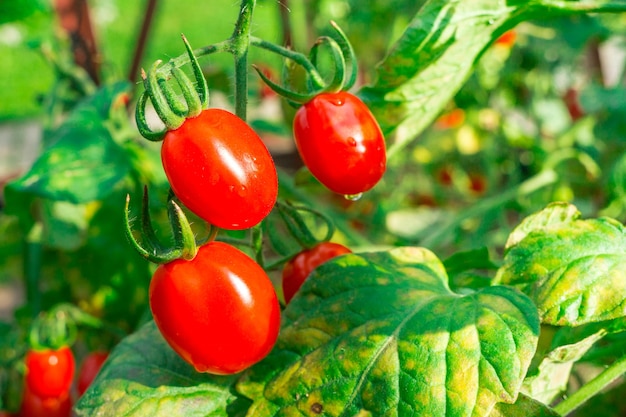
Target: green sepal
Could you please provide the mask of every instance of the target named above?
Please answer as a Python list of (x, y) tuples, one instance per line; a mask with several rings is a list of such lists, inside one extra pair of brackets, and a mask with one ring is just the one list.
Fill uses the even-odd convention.
[(29, 333), (29, 342), (30, 348), (35, 350), (54, 349), (58, 349), (65, 346), (71, 346), (77, 338), (77, 330), (76, 323), (66, 314), (62, 311), (54, 309), (48, 312), (42, 312), (32, 322)]
[(349, 74), (343, 85), (343, 90), (350, 90), (354, 85), (356, 81), (358, 73), (358, 64), (354, 50), (346, 35), (336, 22), (330, 21), (331, 26), (333, 27), (339, 36), (336, 40), (342, 52), (345, 63), (349, 66)]
[(257, 66), (253, 65), (253, 67), (264, 82), (275, 92), (281, 96), (287, 99), (289, 102), (301, 104), (305, 103), (309, 101), (316, 95), (322, 92), (322, 90), (319, 90), (306, 94), (299, 93), (292, 90), (284, 87), (274, 82), (261, 71)]
[(325, 44), (329, 46), (334, 66), (334, 73), (332, 78), (324, 88), (323, 92), (334, 93), (341, 91), (344, 87), (346, 75), (346, 62), (342, 51), (338, 43), (333, 38), (326, 36), (321, 36), (316, 42), (311, 49), (310, 54), (310, 58), (314, 65), (317, 66), (317, 56), (319, 47)]
[(147, 187), (144, 190), (144, 196), (142, 202), (142, 224), (140, 234), (142, 244), (135, 237), (132, 229), (130, 215), (130, 195), (127, 196), (124, 215), (125, 217), (125, 232), (131, 244), (140, 255), (149, 261), (154, 263), (161, 264), (168, 263), (176, 259), (181, 259), (190, 260), (194, 258), (197, 252), (198, 245), (189, 222), (181, 208), (175, 203), (173, 199), (169, 199), (168, 208), (169, 219), (174, 239), (174, 243), (173, 247), (169, 248), (161, 244), (157, 238), (149, 216), (148, 200), (148, 192)]
[(145, 88), (151, 100), (155, 110), (160, 119), (162, 120), (168, 130), (174, 130), (182, 125), (186, 118), (176, 114), (173, 110), (169, 101), (167, 93), (162, 90), (157, 73), (157, 68), (161, 61), (157, 60), (153, 65), (147, 75), (142, 69), (142, 76)]
[(202, 101), (195, 90), (191, 81), (181, 69), (175, 67), (172, 70), (172, 74), (176, 80), (179, 86), (187, 104), (186, 113), (188, 117), (196, 117), (202, 112), (203, 108)]
[[(157, 83), (164, 96), (165, 97), (170, 109), (175, 115), (181, 117), (183, 122), (186, 117), (188, 113), (188, 106), (180, 101), (178, 96), (174, 89), (168, 82), (167, 78), (161, 74), (157, 71), (154, 71)], [(177, 83), (180, 85), (179, 79), (176, 79)]]
[(165, 128), (159, 131), (153, 131), (148, 124), (145, 114), (145, 110), (147, 101), (150, 98), (145, 90), (139, 97), (135, 113), (135, 118), (138, 129), (141, 135), (146, 139), (155, 142), (162, 141), (164, 137), (168, 130)]
[(177, 248), (181, 248), (181, 258), (188, 260), (192, 260), (195, 256), (198, 250), (196, 243), (194, 234), (190, 224), (180, 206), (172, 199), (168, 202), (168, 215), (173, 232), (175, 245)]
[(201, 104), (202, 109), (208, 108), (209, 102), (209, 92), (208, 85), (198, 61), (188, 41), (184, 35), (181, 35), (185, 46), (186, 51), (187, 51), (194, 76), (196, 80), (196, 91)]

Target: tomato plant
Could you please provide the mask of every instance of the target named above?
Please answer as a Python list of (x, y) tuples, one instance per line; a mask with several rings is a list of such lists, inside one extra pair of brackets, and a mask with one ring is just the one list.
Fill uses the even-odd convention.
[(364, 103), (356, 96), (348, 92), (319, 94), (298, 109), (293, 122), (294, 139), (299, 152), (306, 166), (319, 181), (332, 191), (348, 196), (361, 194), (375, 186), (380, 180), (385, 172), (386, 166), (385, 140), (377, 121)]
[(278, 187), (276, 170), (271, 155), (257, 134), (241, 119), (228, 111), (212, 108), (203, 111), (199, 116), (187, 119), (182, 126), (167, 133), (162, 144), (161, 153), (164, 170), (174, 192), (183, 204), (200, 217), (216, 227), (228, 229), (247, 229), (259, 223), (271, 210), (276, 200)]
[(199, 248), (196, 258), (190, 261), (176, 260), (158, 267), (150, 283), (150, 303), (155, 322), (172, 348), (199, 371), (217, 374), (229, 374), (239, 372), (257, 362), (267, 355), (276, 341), (280, 323), (280, 309), (274, 289), (264, 270), (247, 255), (234, 247), (221, 242), (211, 242)]
[[(121, 28), (131, 28), (144, 2), (107, 1), (94, 15), (106, 41), (99, 50), (89, 29), (88, 1), (21, 0), (2, 10), (1, 74), (14, 65), (21, 77), (0, 77), (6, 97), (0, 103), (0, 299), (16, 300), (15, 306), (0, 305), (0, 409), (26, 414), (68, 412), (69, 403), (93, 380), (73, 411), (78, 417), (139, 415), (252, 417), (309, 416), (555, 417), (624, 414), (626, 323), (626, 105), (624, 0), (516, 1), (486, 0), (258, 2), (187, 1), (153, 10), (156, 1), (148, 1), (127, 80), (113, 70), (133, 42)], [(86, 354), (72, 388), (56, 397), (33, 396), (24, 364), (29, 348), (69, 346), (79, 359), (96, 346), (111, 352), (106, 362)], [(1, 161), (4, 148), (11, 150), (35, 137), (33, 124), (41, 135), (33, 165), (16, 168)], [(5, 111), (21, 97), (37, 110), (19, 136)], [(150, 19), (164, 10), (168, 17), (145, 49)], [(62, 21), (62, 39), (42, 34), (40, 26)], [(27, 20), (11, 22), (11, 9), (35, 7)], [(31, 64), (32, 46), (41, 46), (42, 75)], [(279, 305), (274, 288), (281, 285), (286, 303)], [(25, 95), (12, 85), (25, 84), (35, 93)]]
[(68, 393), (70, 389), (73, 379), (75, 370), (75, 359), (72, 350), (67, 346), (58, 349), (30, 350), (27, 354), (25, 360), (26, 370), (26, 384), (34, 395), (43, 398), (58, 398)]
[(285, 302), (289, 303), (293, 297), (313, 270), (325, 262), (342, 254), (351, 253), (350, 249), (340, 244), (331, 242), (322, 242), (311, 248), (301, 251), (285, 264), (282, 271), (282, 288)]
[(79, 369), (76, 385), (78, 395), (82, 396), (98, 373), (100, 369), (108, 357), (108, 352), (95, 351), (89, 353), (83, 360)]

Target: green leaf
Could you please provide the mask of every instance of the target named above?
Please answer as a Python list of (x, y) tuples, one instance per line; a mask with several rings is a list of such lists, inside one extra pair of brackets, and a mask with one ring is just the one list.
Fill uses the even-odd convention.
[(414, 139), (427, 127), (450, 101), (472, 73), (474, 65), (487, 47), (505, 31), (512, 28), (520, 21), (570, 13), (605, 12), (626, 11), (626, 4), (622, 1), (591, 0), (573, 1), (551, 0), (460, 0), (452, 2), (447, 0), (428, 0), (421, 8), (377, 69), (377, 78), (374, 84), (361, 90), (359, 94), (372, 110), (387, 137), (394, 133), (394, 141), (387, 150), (391, 157)]
[(496, 277), (496, 281), (504, 284), (518, 285), (537, 305), (542, 322), (558, 326), (574, 326), (626, 316), (626, 239), (623, 225), (609, 218), (581, 220), (574, 206), (551, 206), (523, 221), (513, 234), (520, 237), (511, 239), (513, 243), (506, 251), (504, 262)]
[(19, 192), (32, 194), (49, 199), (66, 201), (77, 204), (104, 199), (111, 191), (129, 172), (131, 165), (128, 153), (113, 138), (106, 124), (113, 101), (127, 89), (127, 83), (120, 83), (102, 89), (95, 95), (76, 107), (70, 116), (53, 135), (51, 144), (37, 159), (28, 173), (6, 186)]
[(426, 249), (410, 247), (383, 252), (345, 255), (325, 263), (314, 271), (284, 312), (283, 325), (277, 346), (270, 356), (251, 371), (238, 386), (239, 391), (255, 400), (247, 416), (298, 416), (302, 415), (389, 416), (421, 415), (428, 416), (486, 416), (498, 401), (514, 403), (536, 347), (539, 325), (535, 307), (527, 297), (513, 289), (501, 286), (490, 287), (465, 295), (456, 294), (449, 289), (445, 270), (437, 257)]
[(537, 373), (529, 377), (524, 381), (523, 392), (534, 399), (544, 403), (549, 404), (565, 391), (569, 381), (572, 368), (575, 362), (579, 361), (585, 353), (589, 351), (597, 341), (601, 339), (607, 333), (601, 330), (575, 343), (559, 346), (554, 349), (545, 356), (539, 365)]
[(575, 206), (567, 203), (559, 202), (549, 204), (545, 209), (527, 217), (512, 231), (507, 240), (505, 247), (507, 249), (517, 244), (527, 236), (530, 232), (544, 230), (551, 226), (556, 226), (573, 221), (580, 217), (580, 213)]
[(36, 12), (49, 11), (50, 5), (46, 2), (42, 0), (9, 0), (5, 1), (0, 1), (0, 24), (16, 21), (28, 17)]
[(182, 416), (186, 417), (201, 416), (227, 416), (240, 415), (242, 408), (246, 409), (247, 401), (238, 400), (230, 391), (235, 376), (216, 376), (198, 373), (178, 356), (165, 341), (152, 320), (134, 334), (126, 338), (116, 347), (89, 389), (77, 404), (76, 411), (79, 416), (90, 416), (97, 415), (123, 417), (138, 416)]
[(489, 415), (489, 417), (559, 417), (561, 415), (546, 405), (523, 394), (520, 394), (517, 401), (513, 404), (500, 403), (496, 404), (493, 411)]

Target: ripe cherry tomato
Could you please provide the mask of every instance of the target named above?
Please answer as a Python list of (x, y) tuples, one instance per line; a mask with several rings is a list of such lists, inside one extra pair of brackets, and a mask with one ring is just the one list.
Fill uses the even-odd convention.
[(579, 92), (573, 88), (569, 88), (563, 96), (563, 100), (573, 121), (575, 121), (583, 117), (585, 113), (580, 103), (579, 96)]
[(197, 215), (211, 224), (221, 228), (235, 230), (250, 228), (258, 223), (270, 212), (276, 201), (278, 186), (276, 169), (270, 153), (258, 135), (241, 119), (228, 111), (212, 108), (203, 111), (199, 116), (187, 119), (180, 128), (167, 132), (162, 145), (161, 154), (164, 169), (173, 191), (183, 204)]
[(465, 119), (465, 110), (457, 108), (449, 112), (439, 116), (435, 122), (435, 127), (440, 130), (456, 128), (460, 127), (464, 123)]
[(57, 350), (48, 349), (42, 350), (30, 350), (27, 354), (25, 360), (26, 370), (26, 384), (30, 391), (36, 396), (43, 398), (58, 398), (69, 392), (75, 372), (75, 360), (73, 352), (67, 345)]
[(290, 301), (312, 271), (323, 263), (342, 254), (351, 253), (350, 249), (338, 243), (327, 242), (323, 242), (310, 249), (304, 250), (299, 253), (286, 263), (282, 272), (282, 286), (285, 302), (289, 303)]
[(516, 32), (513, 30), (509, 30), (500, 36), (495, 42), (496, 45), (500, 45), (508, 48), (512, 48), (515, 43), (517, 36)]
[(22, 417), (70, 417), (71, 413), (72, 403), (69, 390), (58, 397), (53, 397), (43, 398), (32, 392), (26, 383), (24, 389), (19, 416)]
[(96, 351), (88, 354), (84, 359), (79, 370), (77, 382), (77, 391), (79, 396), (82, 396), (93, 380), (108, 357), (108, 352), (100, 352)]
[(200, 247), (196, 257), (190, 261), (178, 259), (158, 267), (150, 284), (150, 303), (155, 322), (166, 340), (175, 351), (198, 371), (216, 374), (230, 374), (239, 372), (259, 361), (269, 353), (276, 341), (280, 325), (280, 308), (274, 288), (264, 270), (246, 254), (225, 243), (214, 241)]
[(372, 188), (382, 177), (386, 168), (386, 154), (384, 137), (376, 120), (368, 108), (360, 99), (348, 92), (321, 93), (298, 109), (293, 123), (295, 143), (304, 163), (315, 177), (330, 190), (345, 195), (357, 195)]

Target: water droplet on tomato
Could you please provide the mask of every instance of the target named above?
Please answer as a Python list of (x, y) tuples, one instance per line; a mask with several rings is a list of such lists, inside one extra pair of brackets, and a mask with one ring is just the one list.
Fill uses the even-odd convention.
[(247, 192), (247, 190), (245, 186), (243, 185), (241, 185), (238, 191), (238, 195), (241, 197), (242, 197), (246, 196)]
[(353, 201), (357, 201), (362, 197), (363, 193), (358, 193), (356, 194), (348, 195), (344, 195), (344, 197), (346, 200)]
[(343, 99), (339, 98), (334, 98), (330, 100), (331, 103), (337, 106), (342, 106), (344, 103)]
[(354, 147), (357, 146), (357, 142), (353, 137), (349, 137), (347, 140), (349, 145)]

